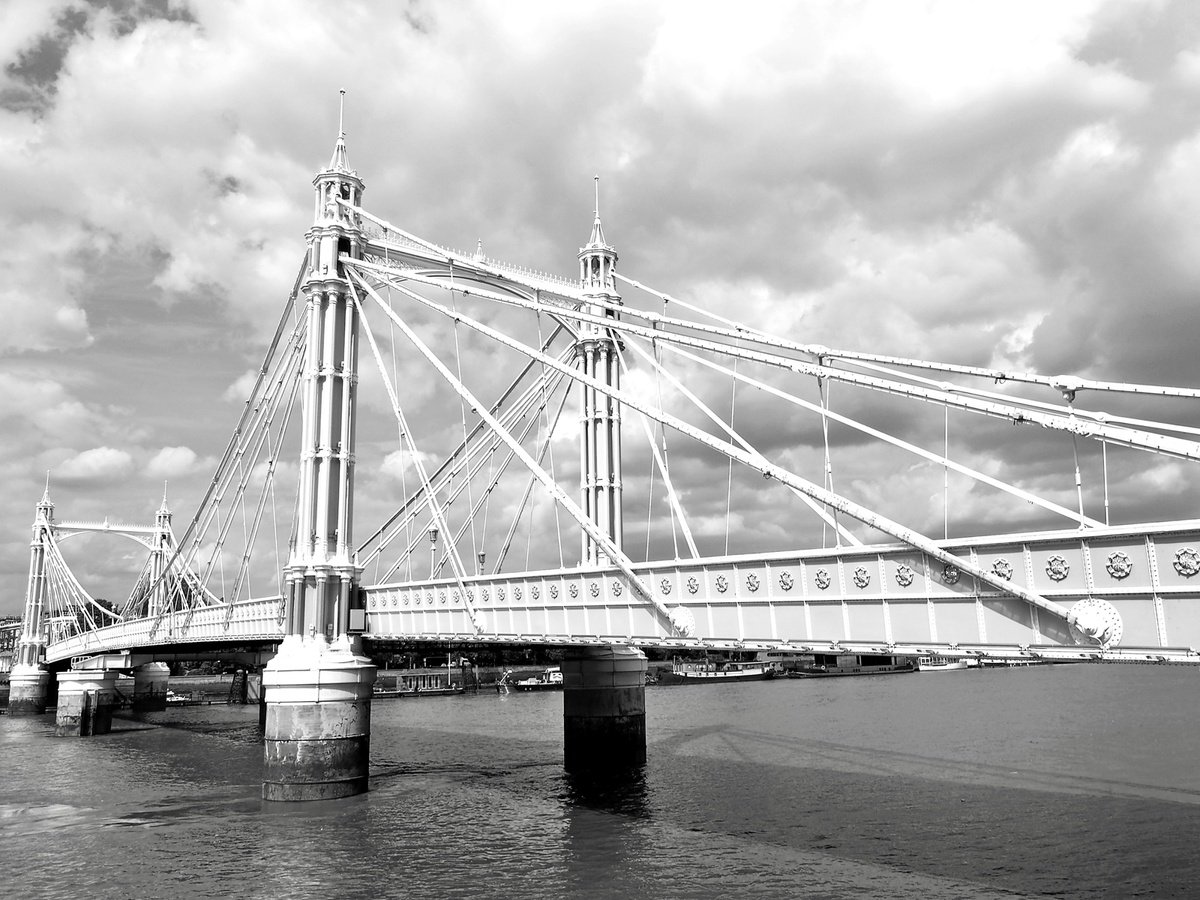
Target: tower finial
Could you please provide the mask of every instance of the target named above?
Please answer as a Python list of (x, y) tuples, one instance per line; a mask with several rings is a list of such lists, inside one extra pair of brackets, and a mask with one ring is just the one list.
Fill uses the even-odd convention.
[(51, 470), (47, 469), (46, 473), (45, 490), (44, 489), (43, 503), (49, 502), (49, 492), (50, 478)]
[(599, 176), (598, 174), (594, 176), (595, 200), (595, 217), (599, 219)]
[(343, 125), (344, 119), (344, 100), (346, 93), (345, 89), (340, 89), (339, 92), (340, 96), (339, 105), (339, 135), (344, 136), (345, 134)]

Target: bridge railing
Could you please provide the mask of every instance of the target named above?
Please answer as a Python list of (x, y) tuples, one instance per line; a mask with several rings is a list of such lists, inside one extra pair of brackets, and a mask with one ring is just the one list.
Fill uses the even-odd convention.
[[(636, 573), (678, 620), (694, 625), (686, 640), (636, 595), (618, 569), (576, 569), (471, 578), (465, 582), (467, 599), (475, 610), (474, 624), (463, 600), (463, 587), (451, 580), (367, 587), (368, 636), (377, 638), (580, 643), (618, 641), (650, 646), (794, 647), (824, 650), (834, 645), (860, 647), (862, 652), (898, 652), (894, 648), (977, 647), (1008, 657), (1044, 649), (1061, 658), (1092, 658), (1099, 648), (1074, 634), (1064, 617), (1002, 592), (912, 548), (894, 544), (808, 551), (801, 553), (674, 561), (635, 566)], [(1120, 616), (1121, 635), (1107, 654), (1199, 661), (1200, 631), (1200, 521), (984, 537), (943, 543), (956, 556), (1067, 608), (1089, 597)]]
[(154, 617), (126, 621), (48, 644), (46, 655), (47, 661), (52, 663), (66, 659), (123, 649), (192, 643), (234, 642), (244, 640), (282, 639), (282, 627), (279, 617), (280, 597), (271, 597), (241, 601), (233, 604), (200, 608), (187, 612), (172, 613), (159, 620)]

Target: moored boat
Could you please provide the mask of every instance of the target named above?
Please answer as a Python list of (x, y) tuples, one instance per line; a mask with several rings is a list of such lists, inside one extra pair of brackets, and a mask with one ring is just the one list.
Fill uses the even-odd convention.
[(661, 684), (697, 684), (768, 680), (776, 677), (777, 669), (774, 664), (762, 661), (744, 662), (691, 662), (675, 660), (670, 671), (661, 673), (659, 680)]
[(975, 666), (977, 661), (964, 658), (952, 658), (933, 655), (918, 657), (916, 661), (916, 670), (920, 672), (938, 672), (964, 670)]
[(790, 678), (814, 678), (858, 676), (909, 673), (915, 671), (915, 664), (910, 660), (901, 660), (894, 657), (882, 655), (830, 654), (814, 654), (811, 663), (787, 668), (786, 675)]
[(529, 678), (515, 681), (510, 683), (513, 688), (519, 691), (563, 690), (563, 676), (561, 670), (556, 667), (546, 668), (540, 675)]

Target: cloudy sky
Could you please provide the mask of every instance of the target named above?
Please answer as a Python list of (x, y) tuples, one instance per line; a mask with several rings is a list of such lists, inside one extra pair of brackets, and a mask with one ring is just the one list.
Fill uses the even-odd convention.
[[(150, 522), (167, 483), (177, 521), (189, 519), (239, 412), (246, 372), (257, 365), (298, 266), (312, 209), (311, 178), (327, 161), (337, 132), (338, 89), (345, 89), (349, 160), (366, 183), (366, 207), (399, 225), (452, 248), (483, 243), (490, 256), (571, 276), (591, 225), (593, 174), (600, 174), (606, 238), (620, 250), (622, 273), (723, 313), (814, 343), (947, 361), (1125, 381), (1200, 385), (1200, 12), (1192, 1), (758, 3), (750, 10), (724, 4), (623, 2), (323, 3), (314, 0), (97, 3), (7, 0), (0, 7), (0, 218), (7, 248), (0, 290), (0, 417), (5, 451), (0, 466), (0, 615), (20, 611), (26, 583), (29, 526), (48, 471), (59, 518)], [(951, 425), (960, 458), (1071, 504), (1070, 447), (1018, 429), (977, 430)], [(930, 531), (941, 528), (940, 472), (900, 469), (868, 446), (838, 469), (846, 493)], [(1143, 455), (1113, 456), (1113, 470), (1149, 515), (1192, 516), (1199, 496), (1184, 469)], [(796, 545), (789, 510), (744, 485), (733, 489), (739, 549)], [(738, 423), (798, 467), (812, 464), (812, 424), (791, 426), (747, 394)], [(128, 591), (129, 549), (117, 547), (77, 562), (81, 581), (100, 597)], [(723, 529), (726, 482), (695, 465), (693, 497), (711, 534)], [(978, 531), (992, 501), (960, 486), (954, 519)], [(370, 498), (388, 495), (388, 462), (360, 456), (360, 480)], [(1152, 414), (1191, 420), (1195, 414), (1176, 406)], [(1084, 470), (1096, 471), (1098, 450), (1085, 450)], [(940, 435), (941, 417), (914, 416)], [(386, 417), (386, 399), (363, 402)]]

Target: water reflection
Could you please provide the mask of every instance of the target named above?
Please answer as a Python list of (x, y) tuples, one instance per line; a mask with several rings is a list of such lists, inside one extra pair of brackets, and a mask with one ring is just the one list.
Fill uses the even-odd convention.
[(564, 789), (563, 799), (568, 810), (581, 808), (641, 818), (649, 818), (645, 765), (620, 770), (575, 772), (566, 770), (563, 775)]

